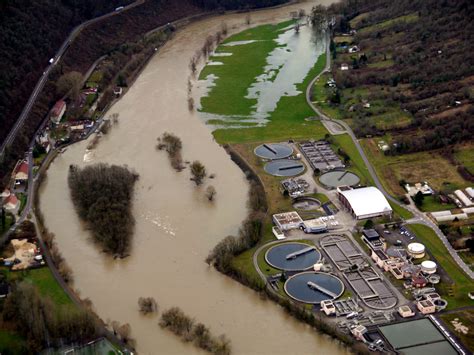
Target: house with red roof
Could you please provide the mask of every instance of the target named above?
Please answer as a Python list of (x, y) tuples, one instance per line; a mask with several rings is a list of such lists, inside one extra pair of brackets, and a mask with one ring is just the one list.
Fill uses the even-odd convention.
[(5, 200), (3, 206), (5, 210), (5, 211), (9, 212), (15, 215), (18, 211), (20, 206), (20, 202), (16, 196), (14, 195), (16, 194), (11, 193)]
[(23, 182), (27, 180), (28, 180), (28, 176), (29, 166), (27, 162), (26, 161), (22, 161), (18, 163), (17, 162), (17, 166), (15, 170), (14, 177), (17, 183), (18, 182)]
[(66, 102), (63, 100), (58, 100), (51, 111), (50, 116), (51, 121), (57, 124), (60, 122), (66, 110)]

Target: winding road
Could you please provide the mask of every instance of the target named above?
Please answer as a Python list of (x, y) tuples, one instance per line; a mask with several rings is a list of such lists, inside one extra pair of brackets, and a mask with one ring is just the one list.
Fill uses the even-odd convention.
[[(328, 117), (315, 106), (311, 99), (311, 90), (314, 84), (320, 77), (323, 73), (330, 72), (331, 64), (331, 55), (329, 47), (329, 37), (327, 40), (326, 57), (326, 67), (311, 81), (306, 90), (306, 99), (308, 104), (319, 117), (327, 129), (333, 134), (339, 134), (346, 133), (350, 136), (363, 160), (365, 165), (373, 180), (377, 188), (385, 195), (388, 200), (404, 209), (408, 210), (415, 216), (405, 222), (408, 224), (422, 224), (431, 228), (442, 242), (452, 257), (462, 270), (472, 279), (474, 279), (474, 273), (467, 264), (463, 261), (452, 247), (446, 237), (434, 222), (423, 213), (411, 206), (407, 206), (403, 204), (387, 192), (378, 177), (373, 166), (370, 162), (361, 146), (359, 141), (352, 130), (346, 122)], [(344, 128), (345, 131), (333, 132), (332, 127), (326, 123), (334, 123)]]

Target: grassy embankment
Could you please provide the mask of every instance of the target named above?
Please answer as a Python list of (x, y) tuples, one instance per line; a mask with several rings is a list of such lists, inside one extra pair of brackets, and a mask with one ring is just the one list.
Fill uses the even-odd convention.
[(452, 287), (443, 282), (440, 283), (438, 288), (441, 294), (448, 302), (448, 310), (471, 305), (472, 301), (468, 298), (468, 293), (473, 291), (474, 287), (474, 283), (459, 267), (449, 253), (447, 253), (446, 248), (441, 241), (430, 228), (424, 225), (415, 224), (408, 227), (416, 235), (418, 240), (425, 245), (439, 264), (449, 276), (453, 283)]

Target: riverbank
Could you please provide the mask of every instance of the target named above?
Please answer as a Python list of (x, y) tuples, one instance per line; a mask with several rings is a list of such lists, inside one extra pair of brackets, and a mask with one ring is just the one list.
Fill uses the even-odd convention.
[[(187, 107), (186, 85), (189, 59), (208, 35), (216, 32), (225, 20), (233, 33), (245, 27), (245, 14), (236, 14), (199, 21), (177, 31), (175, 38), (166, 44), (157, 56), (153, 57), (126, 95), (113, 106), (110, 113), (120, 113), (120, 123), (103, 139), (91, 157), (93, 162), (104, 162), (129, 165), (141, 175), (133, 210), (137, 219), (136, 236), (133, 243), (131, 256), (125, 260), (109, 260), (88, 242), (88, 233), (83, 230), (66, 198), (65, 173), (70, 164), (86, 165), (83, 159), (87, 142), (77, 143), (55, 159), (48, 172), (41, 194), (41, 205), (47, 227), (55, 233), (59, 248), (74, 271), (76, 288), (80, 290), (82, 296), (90, 298), (101, 319), (114, 319), (131, 323), (133, 337), (137, 339), (139, 353), (154, 353), (157, 346), (168, 352), (191, 352), (195, 351), (158, 328), (155, 320), (142, 317), (135, 308), (139, 296), (154, 296), (161, 307), (181, 306), (186, 313), (224, 333), (231, 339), (234, 353), (270, 352), (287, 352), (312, 353), (316, 347), (327, 353), (345, 353), (344, 349), (285, 315), (280, 308), (262, 300), (253, 292), (209, 268), (203, 261), (209, 250), (225, 235), (237, 233), (240, 223), (247, 216), (246, 203), (247, 184), (242, 174), (224, 151), (216, 145), (209, 131)], [(199, 159), (216, 177), (212, 182), (218, 193), (214, 204), (210, 204), (193, 185), (186, 170), (179, 174), (170, 168), (166, 155), (157, 153), (155, 147), (156, 138), (165, 131), (178, 133), (183, 142), (183, 158), (189, 160)], [(253, 25), (287, 19), (289, 8), (277, 10), (262, 10), (252, 17)], [(189, 302), (189, 288), (200, 302)]]

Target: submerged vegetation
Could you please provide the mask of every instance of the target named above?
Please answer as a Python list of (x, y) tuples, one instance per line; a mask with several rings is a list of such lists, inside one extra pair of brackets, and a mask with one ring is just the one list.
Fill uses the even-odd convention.
[(212, 354), (221, 355), (229, 355), (231, 352), (231, 347), (230, 342), (224, 334), (217, 337), (212, 335), (208, 327), (201, 323), (196, 323), (194, 319), (185, 314), (179, 307), (173, 307), (163, 312), (159, 325), (163, 328), (169, 329), (171, 331), (181, 338), (184, 342), (193, 342), (198, 347)]
[(114, 165), (97, 164), (81, 169), (75, 165), (70, 165), (68, 180), (72, 199), (79, 217), (86, 222), (95, 240), (101, 244), (106, 252), (124, 256), (129, 247), (135, 221), (131, 211), (134, 185), (139, 176), (127, 168)]
[(182, 142), (180, 138), (175, 135), (171, 133), (165, 132), (161, 137), (157, 138), (158, 143), (156, 147), (159, 151), (165, 149), (167, 152), (172, 166), (175, 170), (180, 171), (184, 169), (183, 164), (181, 152), (182, 148)]

